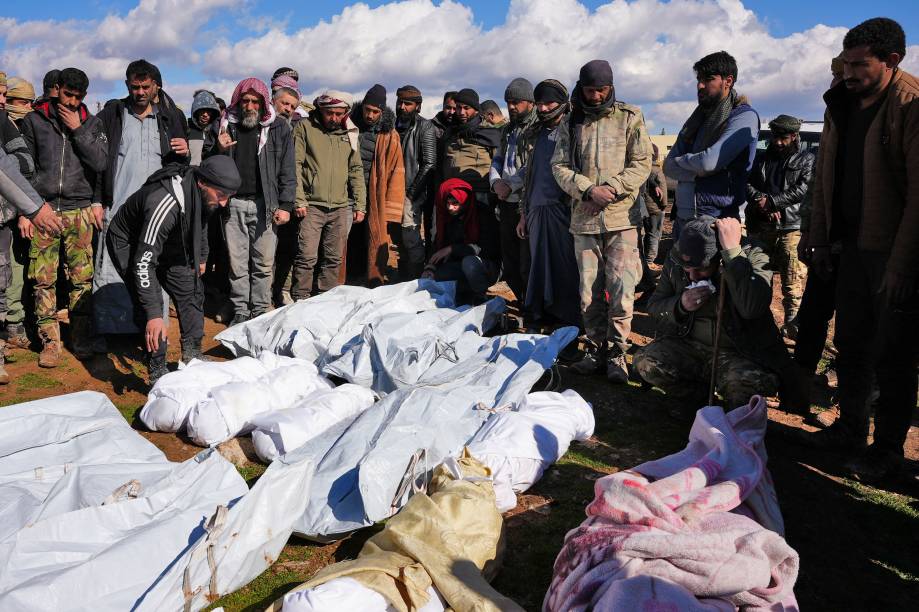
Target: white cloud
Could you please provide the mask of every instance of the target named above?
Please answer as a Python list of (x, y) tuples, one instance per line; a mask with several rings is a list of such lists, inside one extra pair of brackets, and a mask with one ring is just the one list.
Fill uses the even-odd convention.
[[(572, 85), (583, 62), (604, 57), (613, 64), (619, 98), (642, 106), (650, 124), (672, 128), (680, 125), (693, 107), (694, 85), (691, 67), (696, 59), (722, 48), (736, 56), (740, 70), (738, 89), (748, 95), (765, 120), (781, 112), (817, 119), (823, 114), (821, 95), (829, 82), (829, 62), (838, 53), (846, 29), (818, 25), (782, 38), (771, 35), (763, 22), (739, 0), (615, 0), (591, 11), (576, 0), (511, 0), (504, 24), (484, 31), (472, 11), (457, 0), (401, 0), (371, 8), (362, 2), (348, 7), (332, 18), (301, 29), (291, 29), (285, 20), (258, 14), (258, 3), (240, 3), (229, 0), (142, 0), (131, 12), (94, 21), (0, 21), (5, 43), (0, 50), (0, 68), (38, 80), (50, 66), (76, 65), (86, 70), (95, 85), (118, 87), (127, 62), (141, 56), (169, 67), (184, 67), (207, 77), (193, 84), (164, 72), (167, 88), (181, 104), (200, 86), (208, 86), (227, 99), (238, 79), (256, 74), (266, 79), (278, 65), (290, 65), (300, 70), (302, 90), (312, 94), (330, 86), (360, 94), (376, 81), (387, 85), (392, 100), (395, 88), (407, 82), (419, 86), (425, 94), (426, 115), (437, 109), (443, 90), (472, 85), (485, 98), (501, 100), (506, 82), (521, 75), (534, 82), (551, 77)], [(234, 38), (213, 24), (217, 12), (235, 11)], [(904, 67), (919, 72), (919, 47), (911, 46)]]

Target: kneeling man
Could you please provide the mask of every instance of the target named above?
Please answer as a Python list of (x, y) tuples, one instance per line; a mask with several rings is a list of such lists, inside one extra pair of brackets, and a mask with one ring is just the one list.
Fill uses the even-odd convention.
[[(728, 410), (746, 404), (753, 394), (772, 396), (782, 387), (784, 400), (791, 400), (786, 393), (797, 389), (794, 369), (770, 309), (772, 298), (772, 272), (767, 269), (769, 259), (762, 250), (742, 241), (740, 221), (730, 217), (716, 220), (706, 215), (687, 222), (663, 269), (658, 285), (648, 304), (648, 311), (657, 325), (657, 339), (638, 351), (633, 362), (643, 380), (684, 401), (694, 410), (706, 405), (714, 351), (720, 286), (725, 290), (715, 384)], [(800, 408), (793, 400), (790, 406)]]

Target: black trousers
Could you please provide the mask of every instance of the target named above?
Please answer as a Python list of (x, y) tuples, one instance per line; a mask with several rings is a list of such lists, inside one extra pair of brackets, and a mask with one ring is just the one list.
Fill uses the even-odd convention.
[(837, 363), (840, 397), (840, 424), (854, 434), (867, 436), (869, 412), (867, 401), (871, 388), (872, 372), (876, 377), (880, 393), (875, 416), (874, 446), (901, 453), (917, 402), (919, 359), (919, 295), (915, 295), (904, 304), (889, 304), (883, 289), (883, 281), (886, 270), (887, 254), (859, 250), (855, 245), (845, 245), (841, 254), (837, 287), (835, 341), (839, 354)]
[[(173, 301), (179, 322), (182, 345), (190, 341), (200, 342), (204, 334), (204, 322), (203, 307), (204, 301), (203, 282), (194, 269), (186, 265), (158, 266), (156, 272), (159, 283)], [(146, 314), (140, 304), (132, 276), (123, 274), (132, 300), (135, 323), (140, 330), (145, 330), (147, 322)], [(165, 357), (167, 350), (167, 341), (161, 341), (157, 350), (150, 353), (149, 357)]]
[(529, 275), (530, 261), (529, 243), (526, 239), (521, 240), (517, 235), (516, 230), (520, 217), (517, 203), (499, 202), (498, 207), (500, 218), (500, 235), (502, 259), (502, 276), (522, 306), (525, 300), (526, 286)]
[(794, 359), (802, 368), (815, 373), (826, 343), (829, 325), (836, 308), (836, 288), (839, 263), (839, 257), (834, 257), (832, 263), (833, 269), (829, 277), (825, 279), (814, 273), (808, 274), (798, 315), (798, 332), (795, 343)]

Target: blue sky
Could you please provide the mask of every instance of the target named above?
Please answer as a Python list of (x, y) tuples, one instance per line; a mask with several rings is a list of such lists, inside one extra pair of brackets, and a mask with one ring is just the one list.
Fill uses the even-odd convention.
[[(910, 42), (915, 42), (919, 32), (919, 8), (911, 0), (876, 0), (869, 2), (851, 0), (823, 1), (783, 0), (747, 0), (744, 4), (764, 20), (773, 35), (784, 36), (819, 23), (827, 25), (849, 27), (865, 19), (876, 16), (886, 16), (896, 19), (905, 29)], [(45, 8), (40, 15), (33, 4), (19, 2), (5, 3), (0, 15), (20, 20), (37, 19), (81, 19), (102, 17), (111, 12), (123, 12), (138, 4), (133, 0), (89, 0), (83, 3), (70, 0), (46, 0), (39, 5)], [(286, 20), (292, 27), (310, 25), (321, 19), (329, 20), (346, 6), (355, 3), (329, 0), (308, 0), (294, 4), (288, 0), (248, 0), (255, 15), (268, 15), (280, 20)], [(487, 29), (503, 23), (510, 0), (467, 0), (462, 3), (473, 9), (477, 21)], [(607, 3), (600, 0), (583, 0), (582, 4), (590, 8)], [(365, 0), (365, 4), (375, 7), (385, 3), (381, 0)]]
[[(919, 12), (912, 2), (838, 0), (834, 2), (807, 2), (800, 0), (512, 0), (388, 0), (369, 0), (361, 4), (316, 0), (297, 3), (278, 0), (90, 0), (86, 3), (46, 0), (42, 4), (6, 3), (0, 13), (0, 70), (37, 82), (48, 68), (77, 65), (91, 76), (90, 100), (93, 104), (123, 94), (123, 69), (129, 61), (142, 56), (160, 66), (169, 92), (184, 105), (197, 87), (206, 86), (227, 99), (238, 79), (251, 75), (266, 79), (279, 64), (299, 69), (302, 95), (309, 100), (324, 88), (344, 89), (358, 96), (376, 81), (388, 86), (391, 96), (399, 85), (411, 83), (423, 88), (428, 116), (437, 110), (442, 91), (471, 85), (482, 97), (501, 100), (506, 82), (519, 75), (536, 82), (550, 76), (572, 86), (581, 63), (600, 56), (613, 63), (618, 96), (641, 106), (652, 129), (676, 129), (693, 106), (692, 61), (713, 50), (727, 49), (737, 57), (741, 75), (738, 87), (749, 95), (765, 120), (782, 112), (818, 120), (823, 110), (821, 95), (827, 85), (829, 60), (838, 53), (846, 29), (871, 16), (884, 15), (897, 19), (906, 29), (909, 44), (919, 30)], [(907, 52), (906, 68), (919, 73), (919, 45)]]

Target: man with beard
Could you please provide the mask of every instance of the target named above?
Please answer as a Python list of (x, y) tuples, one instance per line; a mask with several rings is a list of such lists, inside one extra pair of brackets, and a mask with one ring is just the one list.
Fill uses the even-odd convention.
[[(386, 104), (386, 88), (376, 83), (367, 92), (362, 101), (354, 105), (353, 120), (360, 130), (358, 148), (362, 163), (367, 199), (366, 223), (349, 234), (346, 259), (353, 264), (352, 273), (362, 277), (366, 271), (367, 286), (374, 287), (386, 281), (391, 233), (395, 234), (402, 221), (405, 195), (405, 176), (400, 137), (395, 128), (395, 114)], [(340, 273), (340, 280), (344, 282), (345, 272), (344, 265)]]
[(549, 79), (539, 83), (534, 90), (535, 105), (538, 121), (520, 135), (524, 141), (519, 148), (529, 151), (520, 194), (520, 213), (516, 232), (521, 241), (529, 246), (530, 265), (524, 310), (531, 324), (550, 327), (560, 324), (581, 327), (579, 304), (578, 271), (573, 238), (570, 232), (571, 210), (567, 196), (553, 177), (551, 162), (557, 142), (560, 124), (570, 109), (568, 89), (557, 80)]
[(510, 120), (502, 129), (500, 145), (493, 159), (489, 174), (491, 189), (498, 201), (503, 278), (521, 305), (525, 298), (527, 277), (529, 273), (530, 257), (529, 247), (526, 241), (518, 236), (517, 227), (520, 221), (520, 204), (524, 181), (523, 169), (528, 161), (533, 142), (523, 138), (523, 134), (532, 128), (537, 121), (532, 83), (523, 78), (514, 78), (507, 87), (505, 94)]
[(315, 109), (303, 120), (298, 123), (294, 131), (297, 182), (295, 214), (301, 218), (297, 254), (294, 264), (292, 298), (296, 300), (309, 298), (313, 292), (314, 272), (321, 250), (322, 262), (317, 281), (319, 291), (323, 292), (338, 286), (342, 255), (352, 223), (363, 222), (366, 212), (366, 195), (361, 155), (352, 147), (346, 125), (353, 103), (351, 96), (344, 92), (328, 90), (314, 101)]
[(272, 95), (272, 103), (278, 116), (284, 119), (290, 124), (300, 119), (300, 116), (295, 113), (300, 103), (300, 95), (297, 90), (288, 86), (281, 86), (274, 88)]
[(443, 136), (442, 153), (442, 179), (461, 178), (471, 185), (477, 200), (482, 204), (487, 204), (490, 191), (489, 176), (494, 155), (501, 141), (501, 131), (495, 128), (484, 127), (480, 113), (479, 95), (474, 90), (466, 88), (459, 91), (454, 98), (456, 109), (452, 122)]
[(448, 91), (444, 93), (441, 112), (440, 110), (431, 121), (435, 128), (438, 140), (440, 140), (448, 129), (453, 123), (453, 119), (456, 112), (456, 105), (455, 98), (457, 91)]
[[(122, 99), (110, 100), (98, 116), (104, 127), (108, 145), (107, 166), (101, 177), (101, 196), (95, 203), (101, 203), (105, 207), (103, 230), (100, 240), (104, 240), (105, 228), (128, 197), (139, 189), (154, 172), (171, 163), (188, 164), (190, 157), (186, 116), (157, 83), (162, 80), (158, 67), (141, 59), (130, 63), (125, 72), (128, 96)], [(93, 280), (93, 311), (96, 334), (119, 334), (136, 332), (130, 296), (121, 276), (112, 264), (105, 249), (98, 249)]]
[(63, 222), (64, 230), (59, 236), (34, 231), (29, 224), (25, 234), (31, 237), (29, 276), (34, 282), (34, 298), (38, 332), (43, 345), (38, 364), (43, 367), (57, 367), (61, 358), (61, 337), (57, 317), (57, 281), (61, 250), (64, 254), (66, 274), (70, 283), (69, 310), (72, 352), (79, 359), (91, 358), (91, 295), (93, 272), (93, 227), (102, 230), (103, 212), (101, 206), (92, 206), (97, 176), (106, 169), (107, 143), (101, 122), (91, 115), (82, 101), (90, 83), (84, 72), (75, 68), (65, 68), (58, 77), (59, 96), (55, 101), (44, 102), (23, 120), (22, 132), (36, 165), (32, 183), (40, 194), (53, 205)]
[(420, 116), (423, 94), (413, 85), (405, 85), (397, 90), (396, 126), (402, 145), (406, 187), (400, 238), (397, 242), (399, 249), (399, 271), (401, 280), (419, 278), (424, 264), (425, 250), (420, 230), (424, 216), (431, 216), (425, 210), (431, 189), (430, 184), (436, 172), (437, 154), (437, 132), (432, 122)]
[(702, 57), (693, 67), (696, 76), (698, 105), (682, 128), (664, 163), (665, 174), (678, 181), (676, 192), (676, 215), (673, 232), (676, 239), (682, 226), (687, 220), (704, 214), (717, 218), (732, 216), (741, 220), (746, 198), (747, 177), (754, 159), (760, 123), (759, 116), (744, 96), (735, 91), (738, 72), (735, 59), (724, 50)]
[(190, 165), (199, 166), (205, 153), (209, 153), (216, 143), (210, 126), (221, 114), (214, 93), (204, 89), (195, 91), (191, 111), (191, 115), (188, 121), (188, 138), (190, 153)]
[(580, 274), (581, 310), (585, 326), (587, 350), (582, 360), (573, 365), (573, 369), (582, 375), (605, 372), (609, 381), (619, 384), (627, 383), (629, 375), (625, 354), (628, 350), (635, 290), (642, 274), (636, 226), (641, 221), (636, 197), (651, 171), (652, 149), (640, 108), (616, 100), (611, 65), (604, 60), (592, 60), (582, 67), (571, 99), (573, 112), (561, 122), (552, 163), (554, 175), (560, 187), (570, 196), (573, 206), (570, 231), (574, 236), (574, 246)]
[(289, 122), (279, 118), (271, 102), (267, 87), (259, 78), (242, 79), (235, 89), (226, 113), (213, 125), (219, 153), (231, 157), (235, 162), (241, 178), (240, 187), (227, 206), (229, 213), (225, 228), (230, 267), (230, 297), (234, 310), (232, 326), (264, 314), (271, 305), (272, 273), (277, 242), (275, 225), (280, 226), (289, 221), (296, 193), (295, 157)]
[(917, 403), (917, 363), (919, 359), (919, 325), (915, 324), (919, 306), (919, 187), (915, 180), (919, 170), (919, 79), (898, 67), (906, 52), (904, 29), (896, 22), (886, 18), (873, 18), (848, 31), (843, 42), (843, 83), (831, 88), (824, 96), (827, 106), (814, 187), (809, 243), (812, 250), (811, 274), (828, 275), (831, 262), (830, 244), (838, 240), (842, 245), (838, 269), (835, 343), (838, 350), (837, 369), (839, 381), (840, 416), (831, 427), (811, 435), (815, 444), (851, 453), (864, 449), (869, 427), (868, 398), (874, 376), (880, 391), (875, 418), (874, 441), (867, 452), (848, 466), (856, 476), (872, 481), (892, 474), (902, 468), (904, 444)]
[(225, 205), (242, 183), (236, 165), (226, 156), (215, 156), (205, 159), (199, 167), (172, 164), (153, 174), (138, 191), (130, 196), (112, 220), (106, 236), (106, 248), (116, 268), (126, 282), (133, 303), (137, 326), (143, 330), (150, 386), (167, 372), (166, 359), (169, 321), (163, 316), (162, 295), (163, 290), (173, 299), (180, 326), (183, 362), (202, 357), (201, 342), (204, 333), (203, 316), (203, 292), (201, 279), (208, 252), (206, 225), (209, 213)]
[(813, 171), (814, 157), (810, 152), (800, 150), (799, 133), (801, 121), (788, 115), (780, 115), (768, 123), (773, 137), (767, 149), (757, 154), (747, 187), (747, 224), (749, 234), (763, 245), (774, 269), (780, 273), (782, 288), (784, 315), (783, 334), (793, 339), (797, 336), (797, 315), (802, 297), (805, 269), (796, 254), (801, 235), (800, 206), (807, 192)]

